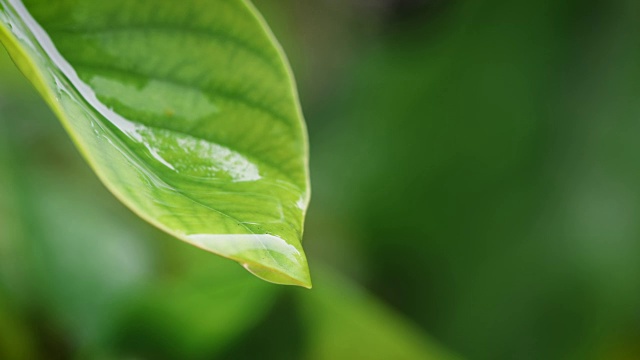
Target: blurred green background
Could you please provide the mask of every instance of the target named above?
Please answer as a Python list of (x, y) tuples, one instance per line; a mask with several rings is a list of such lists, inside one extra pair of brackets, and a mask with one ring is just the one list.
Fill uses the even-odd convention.
[(277, 286), (258, 281), (233, 263), (171, 239), (135, 217), (105, 190), (74, 148), (59, 123), (4, 53), (0, 52), (0, 359), (640, 359), (640, 92), (640, 1), (550, 0), (524, 1), (488, 0), (254, 0), (284, 46), (294, 68), (310, 133), (313, 198), (306, 226), (305, 243), (314, 280), (314, 290)]

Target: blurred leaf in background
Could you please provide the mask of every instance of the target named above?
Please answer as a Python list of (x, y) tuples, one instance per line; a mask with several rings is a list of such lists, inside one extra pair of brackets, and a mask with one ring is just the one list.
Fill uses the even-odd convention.
[(401, 320), (383, 305), (340, 277), (325, 270), (321, 272), (317, 284), (321, 290), (309, 293), (300, 293), (299, 298), (309, 336), (309, 346), (305, 354), (307, 359), (427, 359), (453, 359), (454, 357), (438, 346), (427, 341), (421, 330), (414, 325)]

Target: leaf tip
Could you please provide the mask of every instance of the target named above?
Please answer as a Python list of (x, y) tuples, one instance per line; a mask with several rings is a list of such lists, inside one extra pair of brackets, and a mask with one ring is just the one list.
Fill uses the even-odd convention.
[(286, 285), (292, 285), (304, 287), (310, 289), (312, 285), (307, 261), (304, 252), (297, 247), (276, 236), (265, 234), (229, 234), (225, 235), (213, 234), (194, 234), (186, 236), (186, 240), (196, 246), (239, 262), (247, 270), (259, 278), (272, 283)]
[(243, 264), (243, 267), (257, 277), (268, 282), (281, 285), (290, 285), (303, 287), (307, 289), (312, 289), (312, 284), (307, 266), (297, 269), (284, 269), (270, 268), (257, 264)]

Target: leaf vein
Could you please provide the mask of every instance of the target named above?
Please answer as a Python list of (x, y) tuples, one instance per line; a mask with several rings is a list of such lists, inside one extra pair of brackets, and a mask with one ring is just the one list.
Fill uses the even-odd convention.
[(175, 34), (187, 34), (196, 37), (203, 37), (211, 39), (215, 39), (221, 42), (228, 41), (250, 53), (264, 62), (274, 71), (279, 74), (282, 73), (281, 67), (274, 61), (274, 59), (264, 52), (235, 36), (232, 36), (226, 33), (209, 29), (186, 27), (179, 27), (178, 24), (162, 23), (157, 23), (153, 24), (132, 24), (120, 25), (117, 27), (86, 29), (88, 28), (74, 29), (64, 28), (52, 29), (48, 29), (48, 33), (53, 35), (57, 33), (61, 34), (78, 36), (97, 35), (105, 35), (107, 36), (119, 33), (134, 32), (145, 33), (165, 33), (170, 35)]

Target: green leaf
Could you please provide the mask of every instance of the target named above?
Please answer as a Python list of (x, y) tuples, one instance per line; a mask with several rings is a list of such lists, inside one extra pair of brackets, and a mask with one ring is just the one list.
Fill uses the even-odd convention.
[(317, 360), (356, 359), (404, 359), (408, 360), (419, 359), (449, 360), (458, 359), (457, 355), (449, 352), (425, 334), (420, 329), (347, 279), (331, 272), (323, 271), (318, 274), (316, 288), (313, 292), (299, 293), (299, 300), (309, 335), (308, 354), (307, 359)]
[(0, 0), (0, 38), (17, 64), (53, 109), (90, 165), (113, 194), (148, 222), (184, 241), (239, 262), (258, 277), (275, 283), (311, 286), (307, 263), (301, 244), (304, 217), (309, 198), (306, 133), (291, 72), (275, 39), (251, 4), (243, 0), (194, 0), (174, 1), (164, 0), (116, 1), (67, 0), (54, 2), (42, 0)]
[(170, 255), (169, 267), (174, 267), (168, 277), (157, 278), (147, 287), (141, 289), (125, 304), (124, 311), (113, 330), (114, 335), (108, 340), (118, 358), (179, 359), (193, 359), (216, 358), (230, 345), (239, 341), (244, 333), (253, 328), (271, 309), (281, 289), (247, 276), (237, 267), (230, 267), (227, 262), (213, 261), (183, 244), (174, 241), (166, 244), (164, 251)]

